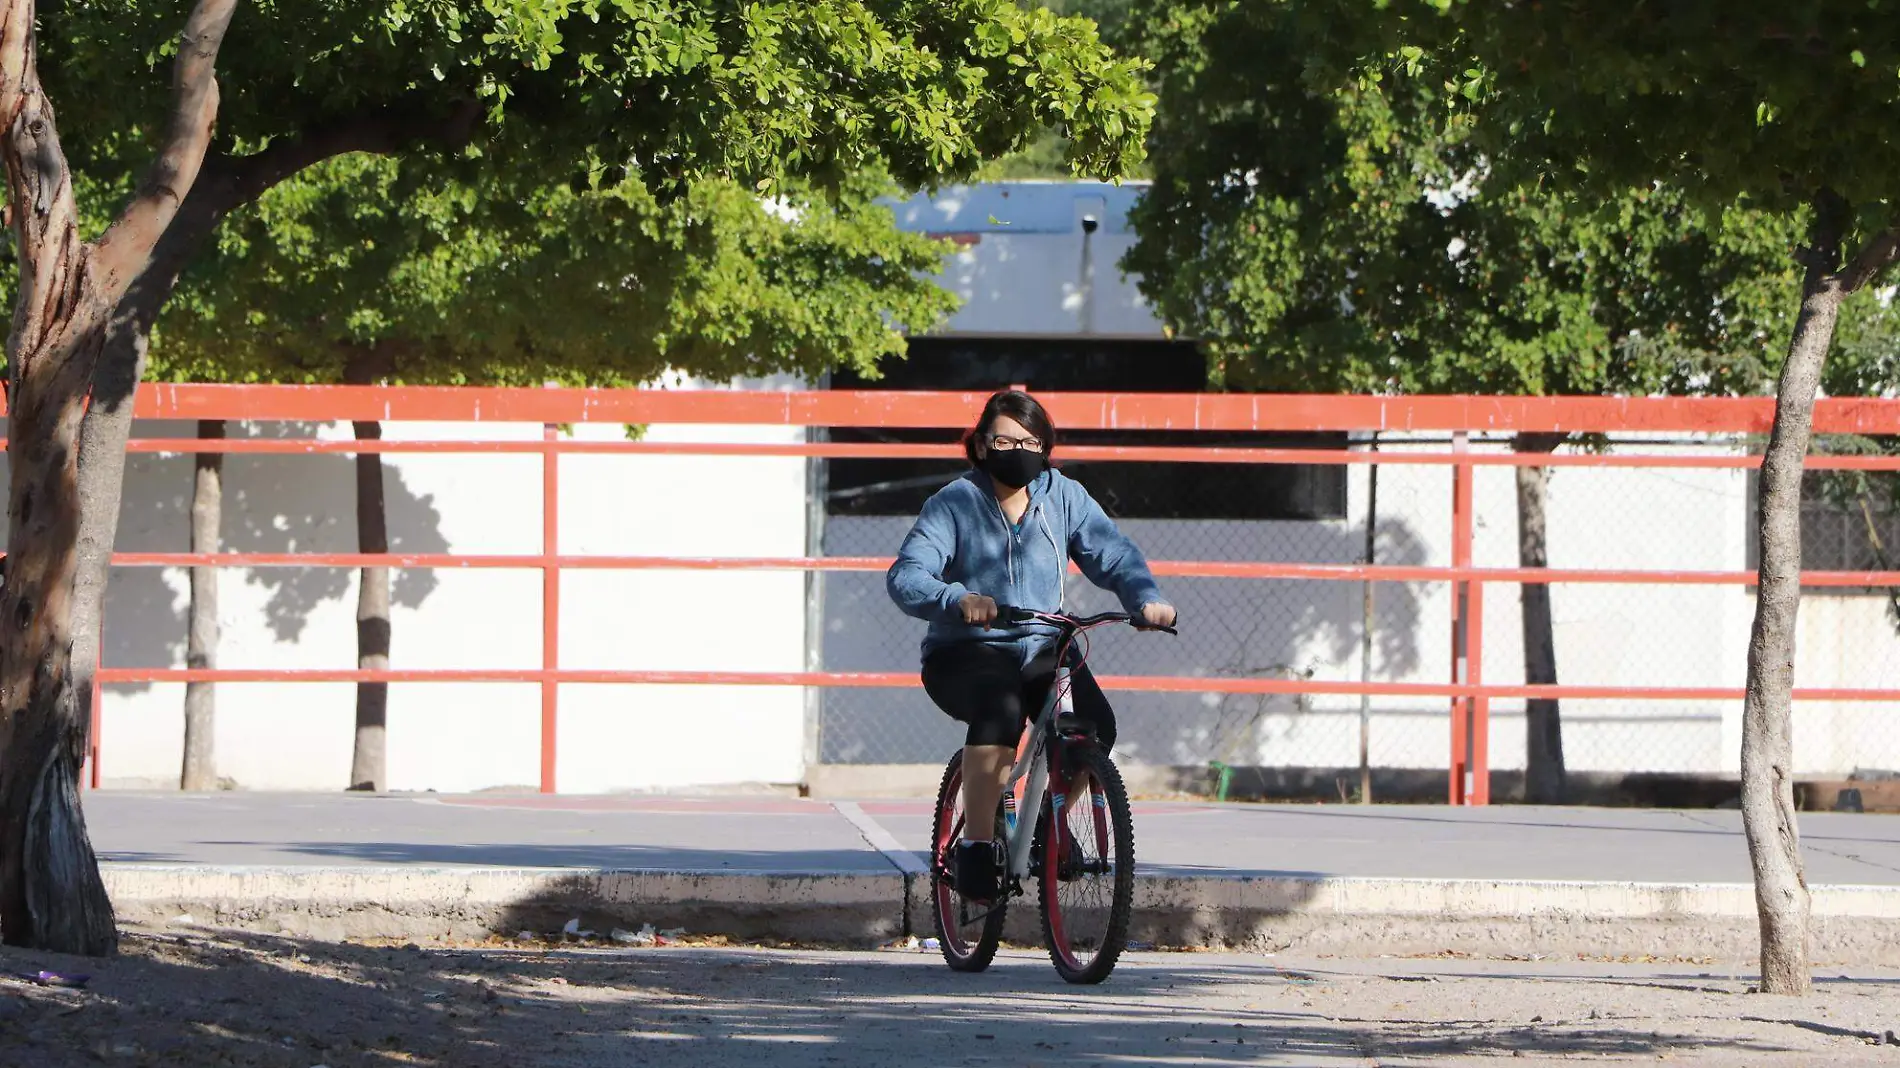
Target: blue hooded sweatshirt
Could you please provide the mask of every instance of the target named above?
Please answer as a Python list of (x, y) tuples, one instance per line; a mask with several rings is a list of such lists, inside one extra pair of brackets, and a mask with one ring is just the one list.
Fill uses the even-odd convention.
[(923, 645), (924, 656), (946, 645), (968, 641), (1016, 644), (1025, 662), (1041, 648), (1051, 630), (1046, 625), (974, 627), (963, 622), (959, 600), (971, 593), (989, 596), (1001, 604), (1041, 611), (1061, 611), (1065, 568), (1071, 558), (1091, 582), (1116, 594), (1129, 614), (1163, 599), (1142, 553), (1117, 527), (1081, 484), (1049, 468), (1029, 485), (1030, 503), (1019, 525), (1012, 530), (993, 492), (989, 475), (972, 470), (934, 494), (926, 503), (887, 574), (887, 591), (903, 612), (930, 623)]

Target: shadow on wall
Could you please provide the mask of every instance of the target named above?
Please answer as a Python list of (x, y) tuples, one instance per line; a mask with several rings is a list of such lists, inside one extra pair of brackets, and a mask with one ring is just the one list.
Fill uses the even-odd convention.
[[(1363, 585), (1357, 582), (1163, 578), (1163, 591), (1182, 612), (1183, 637), (1171, 639), (1115, 627), (1098, 631), (1092, 641), (1091, 664), (1102, 674), (1358, 681), (1363, 622)], [(1211, 758), (1237, 764), (1282, 763), (1294, 751), (1328, 763), (1356, 763), (1357, 727), (1343, 714), (1315, 716), (1312, 699), (1278, 695), (1125, 693), (1111, 694), (1121, 724), (1117, 752), (1144, 764), (1203, 764)], [(1338, 521), (1125, 520), (1120, 526), (1154, 559), (1352, 564), (1364, 561), (1364, 526)], [(939, 763), (962, 741), (962, 728), (937, 711), (920, 689), (837, 689), (825, 691), (819, 745), (821, 762), (845, 764)], [(825, 576), (823, 666), (827, 671), (916, 671), (924, 625), (901, 615), (887, 598), (881, 573), (833, 573)], [(1381, 583), (1374, 602), (1373, 679), (1405, 678), (1418, 670), (1426, 584)], [(828, 517), (824, 548), (828, 555), (888, 555), (901, 542), (912, 517)], [(1426, 564), (1428, 547), (1404, 520), (1383, 519), (1378, 526), (1377, 560), (1386, 566)], [(1067, 606), (1080, 614), (1117, 608), (1113, 596), (1072, 575)], [(1332, 698), (1330, 709), (1349, 701), (1356, 714), (1357, 698)]]
[[(354, 455), (348, 454), (290, 455), (227, 455), (223, 466), (222, 550), (234, 552), (356, 552)], [(185, 568), (113, 567), (110, 577), (105, 617), (104, 662), (113, 667), (172, 667), (184, 664), (189, 595)], [(226, 646), (240, 634), (266, 632), (278, 644), (301, 640), (310, 614), (322, 603), (354, 596), (355, 569), (334, 567), (263, 567), (228, 570), (222, 584), (221, 613)], [(191, 455), (132, 453), (128, 459), (117, 549), (121, 552), (180, 552), (188, 550), (195, 461)], [(433, 553), (449, 551), (432, 497), (414, 492), (395, 463), (385, 463), (385, 497), (392, 552)], [(419, 607), (437, 587), (433, 569), (404, 569), (392, 575), (392, 604), (409, 608)], [(233, 423), (227, 427), (231, 438), (313, 438), (323, 429), (319, 423)], [(135, 438), (195, 437), (195, 423), (142, 421), (132, 430)], [(260, 621), (249, 616), (257, 597), (240, 589), (231, 572), (243, 575), (243, 586), (266, 591)], [(353, 636), (334, 639), (353, 648)]]

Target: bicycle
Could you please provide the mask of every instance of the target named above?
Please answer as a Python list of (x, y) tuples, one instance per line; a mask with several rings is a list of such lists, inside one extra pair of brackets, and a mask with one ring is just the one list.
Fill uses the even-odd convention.
[[(1011, 624), (1040, 623), (1057, 628), (1057, 672), (1049, 694), (1020, 743), (1005, 796), (995, 817), (995, 835), (1006, 843), (1007, 864), (1001, 893), (989, 904), (969, 901), (956, 891), (951, 877), (954, 847), (963, 830), (961, 749), (948, 761), (934, 811), (931, 873), (936, 926), (943, 958), (954, 971), (979, 972), (990, 966), (1000, 943), (1010, 899), (1022, 895), (1034, 860), (1044, 938), (1056, 970), (1068, 983), (1097, 984), (1109, 976), (1125, 946), (1132, 908), (1134, 866), (1132, 814), (1126, 790), (1115, 764), (1096, 744), (1092, 729), (1072, 715), (1070, 655), (1078, 638), (1097, 627), (1134, 621), (1127, 613), (1108, 613), (1084, 617), (999, 606), (998, 619)], [(1087, 660), (1085, 638), (1075, 667)], [(1176, 634), (1174, 627), (1137, 627)]]

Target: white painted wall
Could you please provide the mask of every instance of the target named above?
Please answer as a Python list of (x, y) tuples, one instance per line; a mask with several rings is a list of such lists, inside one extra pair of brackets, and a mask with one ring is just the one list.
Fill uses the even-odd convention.
[[(1747, 522), (1746, 474), (1737, 469), (1607, 469), (1553, 468), (1549, 485), (1549, 554), (1552, 567), (1723, 570), (1744, 569)], [(1560, 682), (1583, 685), (1740, 686), (1744, 680), (1746, 635), (1753, 602), (1740, 586), (1639, 586), (1571, 584), (1554, 587), (1553, 612)], [(1578, 770), (1737, 772), (1739, 760), (1739, 702), (1565, 701), (1562, 711), (1567, 765)], [(1477, 555), (1479, 564), (1515, 567), (1517, 530), (1513, 471), (1492, 467), (1481, 472)], [(1522, 681), (1522, 627), (1517, 586), (1499, 586), (1487, 592), (1484, 678), (1494, 682)], [(1523, 701), (1494, 704), (1493, 766), (1523, 766)], [(1735, 451), (1725, 444), (1699, 448), (1639, 444), (1647, 451), (1682, 455)]]
[[(1163, 327), (1132, 282), (1122, 277), (1118, 263), (1135, 241), (1126, 214), (1147, 183), (1047, 182), (1031, 181), (948, 187), (934, 196), (920, 195), (893, 204), (900, 227), (956, 237), (962, 244), (939, 281), (963, 300), (963, 306), (947, 325), (945, 332), (1016, 336), (1085, 334), (1124, 337), (1161, 337)], [(1096, 219), (1095, 233), (1084, 232), (1083, 218)]]
[[(792, 783), (803, 778), (804, 694), (797, 688), (673, 686), (572, 686), (563, 688), (560, 781), (564, 791), (605, 791), (753, 781)], [(586, 554), (707, 556), (799, 556), (805, 553), (805, 462), (799, 458), (573, 456), (563, 461), (563, 549)], [(799, 671), (804, 668), (805, 580), (800, 572), (647, 571), (571, 572), (562, 587), (562, 661), (565, 667), (737, 671)], [(653, 427), (649, 440), (802, 442), (802, 427)], [(614, 436), (619, 427), (582, 427), (596, 436)]]
[[(558, 780), (564, 790), (588, 792), (739, 782), (797, 782), (803, 775), (804, 695), (786, 687), (576, 686), (561, 690)], [(804, 469), (800, 459), (569, 455), (560, 459), (562, 552), (599, 555), (794, 556), (804, 553)], [(803, 666), (803, 578), (797, 574), (583, 570), (563, 576), (560, 656), (565, 667), (617, 669), (798, 670)], [(537, 783), (541, 692), (534, 684), (410, 683), (390, 687), (389, 768), (392, 789), (458, 791)], [(394, 551), (515, 554), (541, 551), (541, 460), (538, 456), (388, 454), (386, 488)], [(542, 579), (538, 570), (402, 570), (393, 577), (393, 663), (404, 668), (538, 668), (541, 660)], [(249, 789), (337, 789), (347, 784), (354, 711), (353, 685), (221, 684), (218, 695), (218, 772)], [(314, 569), (233, 569), (221, 582), (221, 666), (233, 668), (350, 667), (354, 662), (355, 571)], [(225, 538), (233, 551), (354, 551), (353, 477), (350, 457), (246, 457), (226, 461)], [(104, 695), (102, 768), (109, 784), (148, 787), (176, 782), (182, 746), (182, 685), (114, 685)], [(108, 596), (105, 661), (112, 666), (182, 666), (188, 584), (183, 569), (115, 568)], [(188, 542), (189, 457), (135, 455), (129, 466), (120, 549), (183, 551)], [(389, 439), (540, 438), (539, 425), (390, 423)], [(653, 427), (653, 440), (796, 441), (799, 427)], [(191, 424), (139, 424), (137, 437), (186, 436)], [(622, 438), (620, 425), (579, 425), (576, 438)], [(296, 428), (334, 438), (348, 427)]]
[[(1884, 596), (1855, 595), (1810, 595), (1804, 599), (1798, 621), (1796, 685), (1865, 688), (1900, 688), (1900, 642)], [(1830, 773), (1860, 769), (1900, 770), (1900, 709), (1889, 703), (1812, 702), (1796, 706), (1794, 747), (1798, 773)]]

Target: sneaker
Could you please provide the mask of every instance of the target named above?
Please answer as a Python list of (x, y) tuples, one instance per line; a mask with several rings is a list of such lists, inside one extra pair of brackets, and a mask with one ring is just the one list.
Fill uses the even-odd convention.
[(995, 842), (975, 842), (961, 841), (956, 845), (953, 860), (953, 885), (959, 895), (973, 902), (988, 902), (996, 897), (1000, 888), (1001, 865), (998, 856), (1000, 850)]
[(1058, 866), (1058, 881), (1068, 882), (1074, 880), (1082, 875), (1087, 862), (1080, 842), (1072, 836), (1065, 836), (1064, 856), (1060, 860)]

